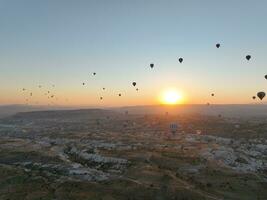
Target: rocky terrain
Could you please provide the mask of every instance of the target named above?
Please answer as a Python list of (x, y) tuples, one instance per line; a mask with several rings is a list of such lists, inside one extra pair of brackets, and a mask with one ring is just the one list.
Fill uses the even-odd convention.
[[(20, 113), (0, 120), (0, 199), (18, 200), (23, 199), (51, 199), (55, 200), (82, 199), (101, 199), (105, 200), (116, 199), (174, 199), (241, 199), (267, 199), (267, 120), (263, 118), (228, 118), (219, 116), (189, 115), (172, 115), (167, 113), (146, 115), (117, 112), (106, 110), (93, 109), (89, 110), (57, 111), (48, 111)], [(172, 122), (178, 124), (178, 129), (175, 133), (171, 133), (169, 127)]]

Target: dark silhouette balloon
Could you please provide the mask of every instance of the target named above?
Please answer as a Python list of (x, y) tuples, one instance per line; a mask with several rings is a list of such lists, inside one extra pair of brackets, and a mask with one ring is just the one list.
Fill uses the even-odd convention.
[(135, 87), (136, 86), (136, 82), (134, 82), (131, 84)]
[(256, 96), (253, 96), (252, 99), (255, 100), (256, 98)]
[(178, 59), (181, 64), (183, 62), (183, 58), (180, 58)]
[(137, 91), (140, 89), (136, 88), (136, 92)]
[(100, 97), (100, 100), (104, 99), (102, 98), (104, 97)]
[(212, 92), (211, 96), (215, 96), (214, 92), (213, 94)]
[(251, 59), (251, 55), (247, 55), (246, 58), (248, 61)]
[(257, 95), (260, 100), (262, 100), (265, 96), (266, 95), (265, 92), (258, 92)]
[(82, 85), (85, 85), (85, 83), (82, 83)]
[(154, 66), (153, 62), (152, 64), (151, 62), (150, 67), (153, 68)]
[(217, 48), (220, 48), (220, 44), (218, 42), (216, 45)]
[(117, 94), (120, 96), (121, 96), (121, 93)]
[(105, 90), (105, 88), (101, 88), (104, 90)]
[(96, 75), (95, 71), (93, 74), (94, 75)]
[(265, 79), (267, 79), (267, 75), (265, 75)]

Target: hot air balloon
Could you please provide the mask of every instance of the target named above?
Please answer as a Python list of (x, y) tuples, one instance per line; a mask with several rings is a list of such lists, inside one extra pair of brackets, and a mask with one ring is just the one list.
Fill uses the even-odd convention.
[(136, 88), (136, 92), (137, 91), (140, 89)]
[(175, 135), (176, 131), (177, 133), (178, 128), (178, 124), (176, 123), (171, 123), (170, 126), (170, 130), (173, 135)]
[(152, 64), (151, 62), (150, 67), (153, 68), (154, 66), (153, 62)]
[(121, 93), (117, 94), (120, 96), (121, 96)]
[(255, 100), (256, 98), (256, 96), (253, 96), (252, 99)]
[(85, 85), (85, 83), (82, 83), (82, 85)]
[(220, 48), (220, 44), (218, 42), (216, 45), (217, 48)]
[(178, 59), (181, 64), (183, 62), (183, 58), (180, 58)]
[(24, 88), (21, 90), (26, 91), (26, 89)]
[(95, 71), (93, 74), (94, 75), (96, 75)]
[(265, 92), (258, 92), (257, 95), (260, 100), (262, 100), (265, 96), (266, 95)]
[(212, 92), (211, 96), (215, 96), (214, 92), (213, 94)]
[(267, 79), (267, 75), (265, 75), (265, 79)]
[(100, 100), (104, 99), (102, 98), (104, 97), (100, 97)]
[(248, 61), (251, 59), (251, 55), (247, 55), (246, 58)]
[(134, 82), (131, 84), (135, 87), (136, 86), (136, 82)]
[(105, 88), (101, 88), (104, 90), (105, 90)]

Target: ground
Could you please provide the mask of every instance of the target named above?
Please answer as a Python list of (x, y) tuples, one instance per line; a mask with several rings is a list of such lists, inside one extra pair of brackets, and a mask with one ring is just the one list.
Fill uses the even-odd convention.
[[(0, 200), (18, 200), (22, 199), (33, 200), (37, 199), (70, 200), (82, 199), (103, 200), (171, 199), (175, 200), (214, 199), (231, 199), (236, 200), (267, 199), (267, 122), (264, 118), (250, 119), (215, 117), (216, 116), (155, 114), (151, 115), (134, 115), (104, 110), (80, 110), (78, 111), (61, 111), (20, 113), (0, 120)], [(170, 133), (169, 127), (170, 123), (178, 123), (178, 129), (174, 134)]]

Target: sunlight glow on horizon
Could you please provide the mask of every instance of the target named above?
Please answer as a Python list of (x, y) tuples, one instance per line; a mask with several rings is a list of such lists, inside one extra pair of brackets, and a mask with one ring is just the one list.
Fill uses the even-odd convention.
[(166, 104), (173, 105), (177, 104), (181, 104), (183, 102), (184, 98), (181, 92), (176, 90), (177, 89), (169, 89), (165, 91), (161, 94), (160, 101), (161, 103)]

